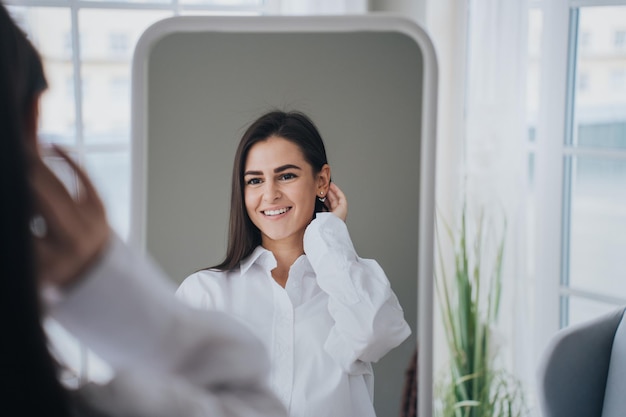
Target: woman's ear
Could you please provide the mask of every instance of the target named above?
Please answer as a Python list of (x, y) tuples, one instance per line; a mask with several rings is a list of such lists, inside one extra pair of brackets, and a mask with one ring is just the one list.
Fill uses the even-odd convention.
[(327, 195), (330, 183), (331, 176), (331, 172), (330, 168), (328, 164), (324, 164), (320, 171), (317, 175), (317, 189), (316, 191), (318, 196), (323, 197)]

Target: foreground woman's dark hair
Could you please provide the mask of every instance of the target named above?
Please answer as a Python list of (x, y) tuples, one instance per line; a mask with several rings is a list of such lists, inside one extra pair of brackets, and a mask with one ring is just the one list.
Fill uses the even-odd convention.
[(36, 278), (34, 250), (29, 224), (33, 213), (32, 198), (28, 182), (26, 140), (27, 128), (33, 125), (33, 108), (38, 96), (46, 86), (41, 60), (36, 50), (13, 21), (4, 5), (0, 4), (0, 189), (2, 197), (0, 219), (0, 234), (1, 296), (3, 344), (1, 359), (3, 408), (25, 416), (70, 416), (66, 392), (58, 380), (56, 365), (47, 348), (47, 340), (41, 321), (42, 315)]

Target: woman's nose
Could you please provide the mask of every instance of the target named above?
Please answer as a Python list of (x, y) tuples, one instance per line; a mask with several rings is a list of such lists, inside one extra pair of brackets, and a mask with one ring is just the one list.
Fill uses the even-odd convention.
[(265, 184), (263, 197), (265, 201), (273, 201), (279, 198), (280, 196), (280, 191), (278, 185), (271, 181), (269, 181), (265, 183)]

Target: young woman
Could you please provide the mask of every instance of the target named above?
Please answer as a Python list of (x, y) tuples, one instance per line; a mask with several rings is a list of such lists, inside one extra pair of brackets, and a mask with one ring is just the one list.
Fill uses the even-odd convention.
[(196, 308), (223, 310), (246, 323), (264, 342), (272, 360), (271, 385), (293, 417), (374, 417), (372, 364), (409, 336), (410, 329), (403, 317), (403, 312), (384, 272), (375, 261), (357, 257), (345, 223), (348, 210), (346, 196), (332, 180), (322, 138), (311, 120), (301, 113), (272, 111), (257, 119), (243, 135), (236, 153), (233, 171), (229, 241), (225, 260), (220, 265), (190, 275), (178, 288), (177, 295)]
[[(110, 231), (102, 203), (88, 178), (62, 150), (55, 151), (76, 173), (80, 187), (80, 194), (75, 200), (42, 160), (37, 144), (37, 120), (40, 94), (46, 87), (42, 64), (37, 52), (0, 3), (0, 192), (3, 196), (0, 215), (0, 265), (2, 269), (0, 297), (3, 343), (0, 359), (3, 407), (24, 416), (101, 417), (126, 416), (147, 417), (245, 416), (272, 417), (286, 415), (286, 410), (266, 385), (270, 359), (258, 353), (264, 346), (249, 330), (224, 314), (195, 311), (174, 298), (174, 289), (150, 261), (135, 254)], [(66, 389), (57, 379), (58, 365), (49, 352), (41, 320), (50, 315), (112, 365), (117, 374), (107, 385), (88, 384), (77, 390)], [(45, 228), (30, 228), (33, 216), (45, 221)]]

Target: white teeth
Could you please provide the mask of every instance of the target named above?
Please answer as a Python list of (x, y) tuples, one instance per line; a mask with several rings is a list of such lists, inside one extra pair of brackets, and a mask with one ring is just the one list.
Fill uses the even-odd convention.
[(290, 209), (288, 208), (280, 208), (282, 209), (274, 210), (268, 210), (264, 211), (264, 214), (268, 216), (273, 216), (285, 213), (286, 212)]

